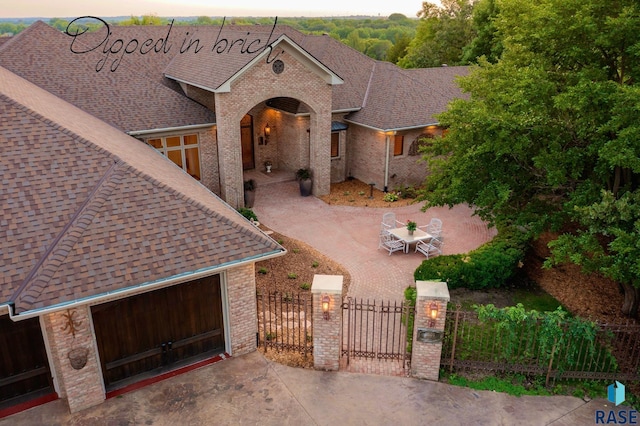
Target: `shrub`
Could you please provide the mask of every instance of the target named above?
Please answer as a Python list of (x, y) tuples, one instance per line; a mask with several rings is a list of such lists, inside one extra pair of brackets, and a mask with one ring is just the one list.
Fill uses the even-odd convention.
[(238, 212), (247, 219), (250, 220), (258, 221), (258, 219), (256, 215), (251, 208), (242, 207), (238, 209)]
[(299, 276), (295, 273), (288, 273), (287, 277), (289, 278), (287, 279), (297, 279), (298, 277)]
[(527, 237), (517, 229), (510, 227), (499, 229), (498, 235), (491, 241), (465, 255), (460, 254), (440, 256), (423, 261), (414, 273), (415, 280), (438, 280), (447, 282), (450, 288), (464, 287), (470, 289), (478, 289), (496, 287), (501, 287), (514, 276), (524, 257), (527, 243)]
[(310, 265), (314, 268), (317, 268), (319, 266), (319, 262), (317, 261), (313, 261), (312, 265)]
[(268, 272), (267, 268), (263, 267), (261, 267), (260, 269), (259, 267), (258, 273), (262, 274), (263, 275), (267, 274)]
[(383, 201), (388, 202), (393, 202), (398, 201), (399, 198), (397, 194), (393, 192), (389, 192), (385, 194), (383, 198)]
[(300, 284), (300, 288), (303, 290), (309, 290), (311, 286), (310, 283), (306, 282), (304, 282)]

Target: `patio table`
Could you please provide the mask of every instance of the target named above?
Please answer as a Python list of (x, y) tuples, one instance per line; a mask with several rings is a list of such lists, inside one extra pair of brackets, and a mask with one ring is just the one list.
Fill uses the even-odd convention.
[(426, 240), (433, 238), (432, 235), (420, 229), (416, 229), (413, 233), (413, 235), (409, 235), (409, 230), (405, 227), (404, 227), (390, 229), (388, 232), (393, 235), (397, 238), (404, 241), (406, 243), (405, 248), (405, 253), (409, 253), (409, 245), (416, 242)]

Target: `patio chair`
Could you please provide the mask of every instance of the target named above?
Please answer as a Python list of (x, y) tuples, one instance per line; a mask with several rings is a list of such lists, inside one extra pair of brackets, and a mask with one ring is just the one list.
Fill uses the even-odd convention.
[(379, 236), (379, 244), (378, 249), (383, 248), (388, 251), (389, 251), (389, 255), (396, 251), (405, 251), (406, 244), (403, 240), (395, 239), (392, 235), (382, 229)]
[(424, 226), (419, 227), (424, 229), (424, 231), (436, 238), (440, 237), (442, 233), (442, 222), (440, 219), (436, 218), (432, 218), (429, 224)]
[(384, 214), (383, 213), (383, 217), (381, 225), (381, 232), (387, 232), (391, 229), (397, 228), (406, 225), (401, 222), (396, 220), (396, 216), (394, 212), (389, 212)]
[(420, 252), (425, 255), (427, 259), (428, 259), (437, 255), (442, 254), (442, 248), (444, 244), (440, 239), (436, 238), (432, 238), (429, 242), (421, 241), (417, 242), (415, 252)]

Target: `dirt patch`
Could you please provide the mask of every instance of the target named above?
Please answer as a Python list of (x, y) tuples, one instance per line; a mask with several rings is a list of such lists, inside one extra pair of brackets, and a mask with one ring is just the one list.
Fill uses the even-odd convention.
[(409, 191), (399, 191), (398, 200), (394, 202), (384, 201), (385, 194), (384, 192), (374, 188), (371, 199), (371, 186), (356, 179), (352, 179), (343, 182), (331, 184), (330, 194), (318, 197), (329, 205), (344, 205), (360, 207), (400, 207), (409, 205), (415, 202), (414, 194)]
[(620, 312), (624, 297), (617, 283), (598, 274), (583, 274), (580, 267), (572, 264), (560, 265), (547, 270), (542, 268), (543, 261), (549, 256), (550, 252), (547, 243), (556, 237), (552, 234), (546, 232), (539, 239), (532, 242), (532, 247), (525, 262), (524, 269), (530, 279), (537, 282), (539, 286), (558, 300), (571, 312), (575, 315), (594, 320), (611, 322), (629, 319)]

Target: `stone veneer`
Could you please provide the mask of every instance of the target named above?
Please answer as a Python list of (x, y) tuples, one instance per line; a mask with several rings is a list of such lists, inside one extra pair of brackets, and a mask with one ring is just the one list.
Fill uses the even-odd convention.
[[(58, 394), (61, 398), (66, 398), (71, 413), (102, 403), (105, 399), (105, 389), (94, 336), (89, 305), (79, 307), (47, 314), (42, 317), (42, 321), (48, 346), (50, 352), (52, 373), (56, 382)], [(85, 366), (78, 370), (72, 367), (69, 358), (69, 352), (77, 348), (83, 348), (88, 351), (87, 362)], [(71, 332), (68, 319), (64, 316), (72, 314), (76, 324), (75, 337)]]

